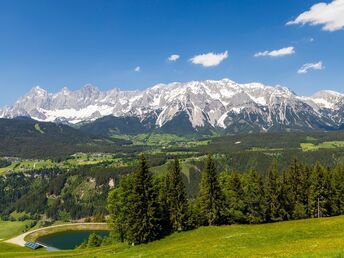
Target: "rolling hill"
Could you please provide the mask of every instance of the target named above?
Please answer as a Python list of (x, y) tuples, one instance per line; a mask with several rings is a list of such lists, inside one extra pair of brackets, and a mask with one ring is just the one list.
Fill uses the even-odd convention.
[(0, 119), (0, 156), (8, 156), (28, 158), (55, 158), (59, 156), (66, 156), (81, 151), (97, 151), (106, 150), (106, 148), (111, 146), (113, 147), (131, 143), (127, 140), (113, 139), (111, 143), (103, 142), (98, 143), (102, 139), (94, 139), (91, 135), (66, 125), (47, 122), (39, 122), (26, 117), (19, 117), (14, 119)]

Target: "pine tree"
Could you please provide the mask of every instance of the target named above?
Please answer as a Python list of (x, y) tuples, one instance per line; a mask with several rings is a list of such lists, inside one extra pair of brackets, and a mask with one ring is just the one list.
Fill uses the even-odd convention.
[(292, 183), (286, 171), (283, 171), (281, 179), (281, 192), (280, 196), (281, 208), (281, 212), (283, 220), (290, 220), (294, 209), (293, 200), (294, 202), (294, 195), (292, 189)]
[(244, 195), (245, 207), (245, 211), (246, 219), (248, 223), (253, 224), (261, 223), (265, 221), (265, 207), (266, 207), (264, 198), (263, 183), (261, 176), (254, 170), (250, 170), (248, 174), (245, 176)]
[(333, 179), (335, 190), (334, 196), (334, 200), (337, 210), (337, 212), (333, 215), (343, 215), (344, 213), (344, 169), (343, 165), (339, 165), (332, 171), (333, 175)]
[(223, 194), (218, 181), (215, 165), (211, 155), (208, 155), (205, 168), (202, 174), (198, 196), (198, 203), (200, 215), (200, 225), (219, 225), (223, 223), (223, 200), (224, 202)]
[(245, 221), (244, 208), (245, 210), (245, 204), (243, 200), (243, 191), (241, 179), (240, 175), (235, 172), (230, 174), (226, 173), (222, 173), (220, 177), (220, 184), (225, 196), (225, 201), (224, 206), (226, 219), (229, 224), (238, 223), (244, 223)]
[(127, 232), (129, 227), (127, 217), (128, 219), (128, 211), (130, 203), (129, 198), (131, 194), (132, 186), (132, 176), (125, 176), (127, 177), (122, 177), (120, 181), (119, 186), (114, 189), (109, 193), (108, 197), (107, 206), (109, 213), (109, 222), (114, 234), (113, 235), (117, 236), (118, 240), (122, 242), (126, 239)]
[(171, 225), (173, 231), (181, 231), (187, 229), (188, 223), (188, 219), (189, 215), (188, 206), (187, 196), (182, 178), (182, 176), (179, 161), (178, 159), (174, 159), (173, 163), (171, 165), (170, 163), (169, 172), (166, 178), (165, 187), (167, 204), (169, 212), (169, 217)]
[(273, 221), (271, 222), (282, 221), (281, 202), (280, 198), (281, 192), (281, 186), (280, 179), (278, 173), (278, 168), (276, 160), (271, 166), (269, 170), (268, 171), (266, 180), (265, 185), (265, 202), (267, 206), (266, 209), (267, 221)]
[(161, 232), (159, 213), (159, 206), (157, 200), (158, 195), (156, 189), (154, 188), (152, 175), (149, 169), (144, 155), (141, 154), (139, 168), (133, 175), (132, 188), (132, 192), (129, 199), (130, 204), (128, 214), (128, 225), (129, 225), (127, 238), (130, 243), (135, 244), (146, 243), (157, 239)]
[(319, 162), (317, 162), (313, 169), (310, 177), (309, 180), (308, 201), (308, 208), (309, 216), (312, 217), (321, 217), (325, 215), (326, 215), (327, 211), (326, 210), (326, 201), (325, 179), (326, 181), (324, 168), (321, 166)]
[(292, 163), (288, 171), (288, 174), (291, 186), (291, 191), (293, 203), (292, 212), (292, 218), (297, 219), (301, 219), (306, 217), (307, 194), (305, 189), (307, 189), (308, 176), (305, 171), (307, 171), (301, 163), (295, 158), (292, 162)]
[(154, 179), (154, 183), (157, 187), (159, 208), (159, 214), (160, 220), (161, 230), (164, 235), (167, 235), (173, 232), (170, 219), (170, 215), (169, 206), (167, 200), (166, 182), (166, 178), (156, 177)]
[(327, 168), (323, 171), (325, 172), (324, 179), (324, 195), (326, 202), (325, 200), (324, 208), (326, 211), (324, 215), (325, 216), (333, 216), (338, 214), (338, 208), (336, 198), (337, 193), (336, 184), (335, 180), (334, 173), (330, 168)]
[(308, 217), (313, 218), (317, 217), (317, 204), (318, 196), (317, 192), (318, 178), (317, 174), (313, 169), (311, 174), (309, 178), (309, 187), (307, 192), (308, 200), (307, 209)]
[(87, 246), (88, 248), (97, 247), (101, 246), (102, 242), (102, 237), (94, 233), (91, 233), (89, 237), (87, 242)]

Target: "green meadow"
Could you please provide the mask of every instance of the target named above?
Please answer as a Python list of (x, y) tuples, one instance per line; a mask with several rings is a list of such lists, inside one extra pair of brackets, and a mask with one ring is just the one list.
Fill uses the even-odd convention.
[(311, 143), (301, 143), (300, 145), (302, 150), (305, 151), (315, 151), (321, 149), (331, 149), (340, 148), (344, 148), (344, 141), (328, 141), (317, 144)]
[(113, 162), (116, 166), (121, 165), (121, 159), (115, 158), (112, 154), (98, 153), (92, 153), (88, 154), (82, 153), (78, 153), (70, 156), (68, 159), (61, 161), (54, 161), (50, 159), (45, 160), (35, 159), (19, 159), (11, 163), (9, 166), (0, 168), (0, 175), (9, 172), (24, 172), (34, 170), (44, 169), (51, 168), (65, 168), (65, 169), (78, 166), (93, 165), (99, 164), (105, 162)]
[(1, 240), (5, 240), (16, 235), (22, 234), (25, 229), (26, 225), (30, 224), (31, 221), (1, 221), (0, 219), (0, 238)]

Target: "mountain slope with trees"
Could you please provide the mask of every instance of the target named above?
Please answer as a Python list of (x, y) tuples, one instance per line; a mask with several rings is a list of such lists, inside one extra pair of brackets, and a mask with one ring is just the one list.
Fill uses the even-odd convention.
[(117, 139), (113, 139), (110, 143), (103, 140), (99, 137), (95, 139), (92, 135), (66, 125), (47, 122), (41, 122), (25, 117), (20, 117), (15, 119), (0, 119), (0, 156), (6, 156), (28, 158), (38, 158), (42, 159), (51, 158), (66, 157), (77, 152), (95, 152), (105, 150), (109, 150), (118, 146), (131, 143), (130, 141)]

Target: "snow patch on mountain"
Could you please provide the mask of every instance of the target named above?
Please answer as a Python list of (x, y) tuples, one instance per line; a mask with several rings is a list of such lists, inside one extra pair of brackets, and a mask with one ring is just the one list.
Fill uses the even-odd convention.
[(283, 125), (287, 127), (304, 127), (313, 128), (317, 126), (340, 126), (343, 120), (342, 113), (344, 98), (344, 94), (332, 91), (321, 91), (310, 97), (297, 96), (294, 92), (283, 86), (269, 86), (259, 83), (252, 83), (240, 84), (228, 79), (219, 80), (193, 81), (184, 83), (176, 82), (165, 84), (159, 84), (142, 91), (123, 91), (116, 89), (104, 92), (89, 84), (78, 90), (72, 91), (65, 87), (60, 92), (50, 93), (37, 86), (33, 88), (24, 96), (17, 101), (13, 106), (0, 109), (0, 117), (12, 118), (18, 116), (29, 116), (40, 121), (61, 122), (66, 122), (74, 124), (82, 122), (89, 122), (108, 115), (119, 117), (139, 117), (141, 122), (153, 115), (156, 127), (161, 127), (182, 113), (186, 114), (190, 122), (194, 128), (208, 126), (222, 128), (237, 125), (258, 128), (265, 130)]

